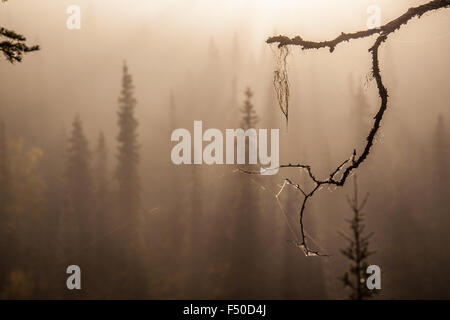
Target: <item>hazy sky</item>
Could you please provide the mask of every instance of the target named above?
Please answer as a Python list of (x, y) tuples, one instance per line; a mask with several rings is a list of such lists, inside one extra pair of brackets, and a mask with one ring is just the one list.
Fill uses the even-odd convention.
[[(209, 42), (213, 38), (222, 56), (222, 63), (228, 62), (233, 35), (238, 35), (241, 53), (246, 59), (241, 71), (252, 75), (251, 63), (256, 63), (262, 54), (271, 55), (270, 47), (263, 42), (272, 34), (300, 35), (313, 40), (334, 38), (340, 31), (352, 31), (366, 28), (367, 6), (374, 4), (380, 5), (383, 23), (401, 14), (412, 4), (418, 5), (427, 1), (386, 0), (380, 1), (336, 0), (248, 0), (171, 0), (43, 0), (37, 1), (11, 0), (0, 6), (0, 20), (4, 26), (27, 35), (29, 43), (39, 43), (43, 50), (26, 56), (22, 64), (13, 66), (0, 62), (0, 72), (8, 77), (2, 77), (0, 91), (5, 105), (31, 104), (40, 101), (54, 110), (56, 116), (72, 118), (74, 112), (66, 113), (67, 109), (76, 110), (100, 121), (111, 121), (115, 115), (106, 118), (98, 112), (115, 106), (118, 92), (122, 60), (127, 59), (135, 79), (140, 105), (162, 105), (167, 99), (167, 92), (186, 83), (187, 75), (203, 70)], [(384, 48), (392, 48), (388, 63), (395, 64), (396, 72), (404, 72), (406, 81), (401, 82), (408, 92), (415, 91), (421, 86), (428, 90), (447, 90), (445, 80), (449, 67), (438, 63), (439, 59), (447, 56), (450, 31), (450, 12), (443, 10), (432, 14), (433, 18), (423, 17), (420, 22), (414, 21), (391, 37), (390, 42)], [(342, 45), (332, 56), (322, 49), (316, 56), (315, 81), (326, 82), (331, 74), (347, 79), (349, 73), (358, 74), (361, 80), (369, 70), (367, 49), (372, 39)], [(70, 31), (66, 27), (67, 7), (73, 4), (80, 5), (82, 16), (81, 30)], [(309, 58), (301, 59), (302, 55), (295, 53), (291, 59), (294, 65), (310, 68)], [(338, 88), (343, 82), (339, 81), (332, 84)], [(303, 68), (302, 73), (310, 72)], [(327, 98), (334, 99), (331, 93)]]

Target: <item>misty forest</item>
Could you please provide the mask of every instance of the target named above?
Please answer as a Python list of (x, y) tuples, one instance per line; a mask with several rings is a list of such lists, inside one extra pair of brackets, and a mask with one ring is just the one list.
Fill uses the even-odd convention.
[[(450, 0), (395, 1), (385, 0), (257, 1), (181, 0), (127, 1), (79, 0), (43, 1), (0, 0), (0, 299), (395, 299), (450, 298), (450, 219), (450, 102), (448, 53), (450, 49)], [(171, 159), (171, 133), (178, 128), (193, 130), (194, 121), (202, 121), (205, 128), (279, 129), (280, 168), (276, 175), (259, 175), (260, 165), (175, 165)], [(82, 290), (68, 290), (66, 268), (72, 264), (81, 267)], [(368, 290), (365, 284), (369, 264), (381, 267), (381, 290)], [(376, 3), (381, 9), (381, 27), (367, 30), (368, 6)], [(75, 4), (81, 8), (81, 26), (68, 29), (69, 6)]]

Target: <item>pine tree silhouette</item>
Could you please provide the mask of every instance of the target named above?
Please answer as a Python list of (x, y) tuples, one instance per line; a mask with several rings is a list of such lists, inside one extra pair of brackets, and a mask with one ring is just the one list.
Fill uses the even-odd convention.
[(118, 165), (115, 173), (118, 184), (117, 196), (118, 204), (118, 215), (119, 225), (123, 226), (120, 231), (122, 236), (118, 237), (118, 248), (120, 253), (121, 259), (118, 266), (121, 270), (122, 274), (117, 274), (120, 289), (118, 294), (137, 299), (145, 297), (147, 288), (146, 269), (142, 256), (143, 248), (140, 226), (141, 209), (140, 184), (138, 172), (139, 156), (139, 148), (137, 140), (137, 135), (138, 122), (135, 116), (136, 99), (134, 97), (134, 88), (132, 78), (128, 71), (128, 68), (125, 61), (123, 68), (122, 88), (119, 100), (119, 108), (118, 115), (119, 133), (117, 137), (118, 145)]
[(109, 185), (108, 168), (108, 151), (103, 131), (99, 135), (97, 145), (95, 152), (94, 172), (95, 190), (95, 238), (97, 242), (97, 249), (99, 252), (104, 251), (108, 245), (104, 240), (104, 237), (110, 232), (115, 220), (111, 209), (110, 190), (108, 186)]
[(347, 221), (350, 223), (351, 235), (341, 234), (348, 242), (349, 246), (346, 248), (341, 250), (341, 253), (351, 261), (350, 270), (341, 277), (344, 286), (351, 289), (350, 299), (355, 300), (362, 300), (373, 296), (377, 292), (368, 289), (366, 285), (366, 272), (368, 265), (367, 258), (375, 252), (369, 250), (369, 240), (373, 234), (364, 235), (364, 215), (362, 211), (368, 199), (368, 195), (366, 195), (365, 199), (359, 204), (357, 178), (355, 175), (354, 182), (354, 195), (352, 199), (348, 198), (348, 202), (353, 212), (353, 218)]
[(248, 86), (245, 93), (246, 99), (245, 99), (243, 108), (241, 110), (242, 114), (241, 127), (244, 129), (255, 128), (256, 124), (260, 121), (254, 109), (253, 103), (252, 105), (251, 100), (253, 93), (249, 87)]
[[(65, 178), (65, 202), (61, 218), (63, 239), (63, 252), (66, 266), (72, 264), (76, 264), (82, 266), (85, 276), (83, 281), (87, 287), (91, 283), (93, 251), (91, 246), (93, 239), (93, 191), (91, 171), (91, 153), (89, 149), (88, 142), (83, 131), (82, 123), (79, 116), (76, 116), (72, 124), (72, 129), (66, 152), (66, 166), (64, 174)], [(66, 298), (76, 298), (86, 297), (89, 291), (79, 291), (69, 292), (65, 290), (63, 293)]]
[(140, 207), (140, 185), (138, 173), (139, 153), (139, 148), (137, 140), (137, 131), (138, 123), (134, 114), (136, 105), (136, 101), (133, 95), (133, 85), (132, 77), (128, 72), (128, 67), (124, 62), (123, 70), (122, 85), (122, 89), (119, 101), (118, 122), (120, 131), (117, 140), (119, 145), (118, 150), (118, 166), (116, 172), (116, 177), (119, 183), (118, 196), (120, 213), (121, 217), (124, 217), (135, 224)]
[(115, 279), (115, 275), (111, 268), (105, 269), (105, 265), (111, 265), (117, 252), (115, 252), (115, 243), (113, 238), (116, 222), (112, 205), (111, 195), (111, 191), (109, 187), (108, 162), (108, 150), (103, 132), (101, 132), (98, 137), (97, 144), (94, 155), (94, 167), (93, 176), (95, 183), (95, 210), (94, 227), (95, 232), (93, 241), (94, 245), (95, 258), (93, 262), (93, 267), (95, 271), (95, 278), (91, 284), (91, 288), (90, 292), (93, 292), (93, 298), (102, 298), (109, 297), (111, 289), (104, 286), (104, 283), (112, 283)]
[(90, 168), (91, 154), (89, 149), (88, 142), (84, 134), (81, 120), (78, 115), (74, 120), (72, 126), (72, 131), (67, 152), (67, 164), (65, 172), (67, 187), (67, 193), (70, 210), (73, 214), (80, 232), (79, 236), (81, 241), (86, 242), (90, 240), (90, 236), (88, 229), (91, 221), (92, 205), (92, 180)]
[[(230, 262), (231, 264), (228, 276), (228, 282), (233, 284), (230, 295), (239, 299), (252, 298), (260, 297), (263, 293), (263, 287), (264, 283), (261, 268), (257, 268), (255, 264), (258, 254), (257, 249), (259, 246), (257, 232), (260, 225), (258, 219), (260, 219), (259, 213), (260, 209), (258, 198), (258, 194), (255, 189), (255, 184), (246, 176), (238, 176), (236, 183), (239, 183), (236, 187), (233, 228), (233, 234), (232, 238), (235, 245), (232, 249)], [(241, 121), (241, 128), (245, 130), (250, 129), (255, 129), (258, 119), (257, 115), (251, 100), (253, 94), (250, 88), (246, 88), (244, 105), (241, 109), (242, 116)], [(245, 146), (246, 150), (245, 154), (248, 155), (250, 139), (246, 138)]]
[(97, 205), (97, 209), (101, 211), (105, 208), (108, 200), (108, 152), (105, 139), (103, 132), (101, 132), (98, 138), (97, 147), (95, 153), (95, 181), (96, 189)]
[(88, 229), (92, 226), (91, 222), (92, 206), (92, 182), (90, 170), (90, 162), (91, 156), (87, 140), (84, 134), (80, 118), (77, 116), (74, 120), (72, 126), (72, 131), (67, 151), (67, 160), (65, 172), (66, 184), (66, 201), (67, 208), (66, 215), (66, 227), (70, 229), (68, 236), (69, 253), (76, 256), (79, 254), (79, 251), (83, 246), (91, 241), (91, 233)]

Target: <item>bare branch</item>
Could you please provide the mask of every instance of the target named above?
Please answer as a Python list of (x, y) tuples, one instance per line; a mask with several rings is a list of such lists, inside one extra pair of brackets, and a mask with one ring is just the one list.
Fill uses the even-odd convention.
[[(376, 82), (380, 99), (380, 106), (374, 118), (373, 125), (366, 139), (366, 144), (361, 154), (357, 156), (356, 149), (354, 149), (351, 157), (340, 164), (335, 170), (330, 173), (328, 179), (323, 180), (319, 179), (313, 174), (310, 166), (303, 164), (293, 164), (281, 165), (275, 169), (290, 168), (301, 168), (307, 171), (310, 178), (314, 184), (313, 190), (307, 193), (298, 185), (294, 185), (304, 196), (299, 215), (300, 234), (302, 242), (298, 246), (302, 248), (306, 256), (321, 256), (318, 252), (310, 250), (307, 245), (303, 222), (304, 213), (308, 202), (320, 188), (322, 185), (333, 185), (337, 187), (343, 187), (351, 173), (361, 165), (367, 158), (374, 143), (375, 137), (379, 129), (388, 104), (388, 92), (383, 83), (379, 65), (379, 47), (387, 40), (388, 36), (406, 24), (415, 17), (419, 18), (427, 12), (450, 7), (450, 0), (434, 0), (422, 5), (408, 9), (403, 15), (378, 28), (350, 33), (342, 33), (333, 40), (319, 42), (307, 41), (298, 36), (291, 38), (282, 35), (268, 38), (266, 42), (270, 44), (277, 43), (280, 49), (290, 45), (300, 46), (302, 50), (326, 48), (333, 52), (338, 44), (352, 40), (366, 38), (374, 35), (378, 35), (372, 47), (368, 50), (372, 58), (372, 75)], [(284, 105), (279, 105), (287, 118), (287, 102), (283, 101)], [(260, 172), (254, 172), (243, 170), (240, 171), (247, 174), (260, 174)], [(335, 178), (337, 174), (342, 172), (341, 178)], [(367, 196), (361, 206), (362, 208), (367, 200)], [(278, 195), (280, 194), (284, 187), (284, 184)], [(287, 181), (292, 184), (287, 178), (285, 182)]]
[(294, 45), (299, 46), (304, 50), (312, 49), (329, 48), (330, 52), (333, 52), (337, 45), (343, 42), (347, 42), (351, 40), (365, 38), (375, 34), (388, 35), (401, 28), (401, 26), (409, 22), (412, 18), (417, 17), (419, 18), (427, 12), (443, 8), (446, 8), (450, 6), (450, 0), (434, 0), (420, 6), (411, 8), (401, 16), (378, 28), (371, 29), (352, 33), (342, 33), (333, 40), (319, 42), (307, 41), (298, 36), (291, 38), (282, 35), (271, 37), (266, 40), (267, 43), (278, 43), (279, 48), (289, 45)]

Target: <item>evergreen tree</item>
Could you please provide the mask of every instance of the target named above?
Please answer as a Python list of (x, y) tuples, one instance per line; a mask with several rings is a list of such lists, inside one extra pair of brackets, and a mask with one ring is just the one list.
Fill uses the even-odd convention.
[(341, 253), (351, 261), (350, 271), (345, 273), (341, 279), (345, 287), (351, 288), (350, 300), (360, 300), (372, 297), (375, 291), (369, 290), (366, 285), (366, 280), (365, 276), (368, 265), (367, 258), (375, 252), (369, 250), (369, 239), (373, 234), (364, 235), (365, 227), (363, 223), (364, 221), (364, 215), (362, 211), (365, 206), (367, 199), (367, 197), (359, 204), (358, 193), (357, 179), (355, 175), (354, 182), (354, 196), (352, 199), (348, 198), (348, 202), (353, 212), (353, 218), (347, 221), (350, 223), (351, 235), (348, 235), (341, 233), (344, 238), (348, 241), (349, 245), (347, 248), (341, 250)]
[[(106, 209), (108, 200), (108, 192), (109, 194), (108, 185), (108, 152), (105, 139), (103, 132), (101, 132), (98, 138), (97, 146), (95, 154), (95, 180), (96, 190), (97, 206), (97, 210), (100, 215), (106, 213)], [(103, 218), (102, 221), (99, 221), (104, 223)]]
[(108, 233), (112, 226), (111, 222), (115, 220), (111, 213), (110, 198), (110, 191), (108, 187), (108, 152), (105, 139), (103, 132), (99, 134), (97, 145), (95, 152), (95, 163), (94, 168), (95, 190), (95, 239), (97, 243), (97, 250), (99, 255), (106, 250), (108, 245), (104, 238)]
[[(228, 277), (229, 277), (228, 283), (231, 288), (230, 296), (237, 298), (254, 298), (261, 297), (264, 293), (262, 289), (264, 284), (263, 277), (261, 272), (255, 272), (256, 267), (254, 262), (258, 261), (257, 256), (261, 256), (257, 251), (259, 245), (257, 235), (259, 225), (258, 222), (260, 212), (258, 195), (255, 191), (255, 186), (248, 175), (241, 174), (236, 177), (238, 185), (235, 189), (235, 206), (233, 212), (234, 216), (232, 228), (232, 238), (233, 243), (230, 247), (231, 264)], [(251, 101), (253, 94), (250, 88), (246, 88), (244, 105), (241, 109), (242, 116), (241, 121), (241, 127), (245, 130), (255, 127), (258, 120), (254, 107)], [(246, 154), (248, 154), (248, 149), (249, 139), (246, 139)]]
[(67, 185), (67, 193), (70, 209), (76, 217), (80, 231), (84, 230), (80, 236), (83, 241), (87, 241), (89, 238), (85, 227), (82, 227), (83, 224), (89, 221), (89, 214), (92, 204), (91, 200), (92, 194), (92, 181), (90, 169), (91, 154), (89, 149), (88, 142), (84, 134), (80, 118), (78, 116), (73, 120), (71, 137), (69, 139), (69, 146), (67, 152), (67, 164), (65, 174)]
[[(66, 194), (65, 203), (62, 216), (62, 228), (64, 240), (64, 253), (67, 265), (73, 264), (75, 262), (83, 268), (85, 276), (84, 283), (91, 283), (89, 276), (96, 276), (91, 272), (92, 260), (94, 256), (91, 244), (93, 239), (93, 190), (90, 164), (91, 156), (87, 140), (84, 134), (81, 120), (77, 115), (72, 124), (72, 129), (67, 149), (65, 174), (66, 184)], [(64, 289), (63, 293), (69, 297), (81, 295), (84, 296), (87, 291), (73, 292), (68, 292)]]
[(95, 268), (95, 285), (92, 286), (90, 291), (95, 293), (94, 298), (101, 298), (108, 297), (108, 291), (111, 291), (103, 284), (113, 282), (115, 278), (112, 268), (104, 268), (105, 265), (111, 266), (116, 252), (114, 252), (115, 245), (110, 238), (111, 233), (114, 232), (114, 221), (115, 221), (110, 198), (110, 191), (108, 185), (108, 151), (103, 131), (99, 135), (95, 151), (93, 176), (95, 180), (95, 215), (94, 224), (95, 232), (93, 241), (95, 254), (95, 263), (92, 268)]
[(225, 121), (227, 125), (231, 123), (233, 126), (238, 120), (239, 116), (238, 111), (239, 113), (238, 91), (237, 89), (238, 85), (238, 80), (240, 75), (241, 55), (239, 48), (239, 43), (237, 34), (235, 33), (233, 36), (231, 54), (231, 66), (230, 73), (232, 74), (231, 79), (231, 90), (229, 100), (229, 104), (227, 109), (226, 121)]
[(251, 128), (255, 128), (256, 125), (259, 121), (259, 119), (254, 108), (253, 104), (251, 103), (251, 99), (253, 95), (253, 93), (250, 88), (247, 88), (245, 93), (246, 99), (245, 99), (243, 108), (241, 110), (242, 113), (241, 126), (244, 130)]
[(47, 185), (46, 192), (46, 199), (48, 199), (47, 209), (48, 213), (48, 220), (43, 231), (46, 235), (48, 258), (47, 260), (49, 265), (45, 273), (48, 278), (57, 279), (57, 281), (49, 281), (46, 293), (42, 298), (46, 299), (63, 298), (63, 293), (67, 292), (65, 281), (65, 274), (61, 274), (61, 270), (67, 267), (66, 253), (68, 237), (65, 233), (67, 229), (65, 222), (68, 213), (67, 198), (67, 180), (65, 176), (67, 165), (67, 153), (69, 136), (65, 126), (62, 126), (57, 134), (52, 135), (53, 141), (46, 146), (46, 155), (42, 163), (42, 167)]
[(139, 225), (140, 221), (141, 206), (140, 201), (140, 184), (138, 172), (139, 154), (139, 148), (137, 140), (137, 134), (138, 122), (135, 116), (136, 101), (134, 97), (134, 89), (132, 77), (129, 73), (126, 63), (123, 64), (122, 88), (119, 100), (118, 121), (119, 129), (119, 133), (117, 137), (118, 145), (118, 165), (116, 171), (116, 178), (118, 182), (118, 191), (117, 195), (118, 205), (118, 214), (119, 224), (124, 226), (121, 230), (121, 236), (117, 238), (120, 258), (118, 267), (122, 273), (117, 275), (117, 280), (120, 286), (118, 294), (125, 295), (129, 298), (142, 298), (147, 294), (146, 289), (147, 284), (146, 273), (142, 255), (143, 249)]
[(118, 122), (120, 131), (117, 140), (119, 145), (118, 150), (118, 166), (116, 172), (116, 177), (119, 183), (118, 190), (118, 197), (120, 214), (121, 218), (125, 218), (133, 224), (137, 223), (137, 218), (140, 207), (140, 185), (138, 173), (139, 153), (139, 148), (137, 140), (137, 131), (138, 123), (135, 117), (135, 113), (136, 101), (133, 94), (134, 89), (132, 77), (128, 72), (128, 68), (125, 62), (123, 67), (122, 88), (119, 100)]

